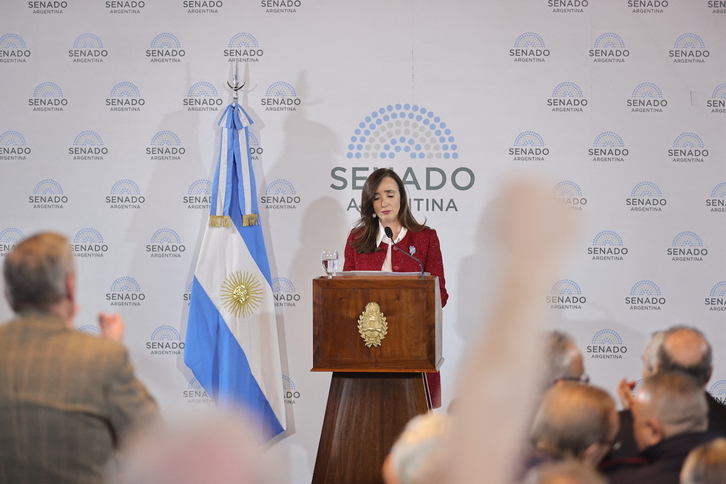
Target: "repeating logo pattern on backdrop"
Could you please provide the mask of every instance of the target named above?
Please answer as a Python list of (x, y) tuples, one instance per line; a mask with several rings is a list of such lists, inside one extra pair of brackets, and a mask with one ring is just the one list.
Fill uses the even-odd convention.
[(184, 0), (182, 3), (182, 8), (186, 9), (186, 13), (191, 14), (218, 14), (225, 4), (222, 0)]
[[(346, 156), (350, 160), (376, 163), (380, 160), (385, 160), (378, 166), (335, 167), (330, 171), (334, 182), (329, 186), (335, 190), (361, 190), (368, 175), (377, 168), (391, 166), (394, 160), (409, 161), (413, 163), (440, 162), (449, 163), (459, 159), (458, 145), (452, 131), (443, 120), (432, 111), (417, 105), (397, 104), (374, 110), (357, 125), (351, 137)], [(406, 187), (428, 194), (442, 189), (450, 193), (449, 187), (459, 191), (471, 190), (475, 182), (474, 172), (466, 166), (426, 166), (414, 165), (403, 168), (397, 166), (397, 171)], [(455, 199), (443, 197), (420, 197), (416, 194), (410, 194), (410, 206), (415, 211), (458, 211)], [(351, 198), (347, 207), (348, 211), (358, 209), (356, 198)]]
[(629, 253), (628, 249), (624, 244), (622, 237), (616, 232), (609, 230), (605, 230), (598, 233), (594, 238), (591, 246), (587, 248), (587, 254), (592, 256), (590, 260), (609, 261), (623, 261), (625, 256)]
[(100, 328), (96, 326), (92, 325), (83, 325), (76, 329), (78, 331), (82, 333), (90, 335), (96, 337), (101, 337), (102, 335)]
[(554, 284), (551, 290), (550, 295), (546, 297), (546, 303), (550, 305), (550, 309), (566, 310), (573, 309), (582, 309), (583, 305), (587, 302), (586, 296), (584, 296), (580, 287), (574, 280), (568, 279), (561, 279)]
[(292, 281), (283, 277), (277, 277), (272, 280), (272, 289), (276, 307), (295, 307), (296, 303), (300, 301), (300, 295), (298, 294)]
[(149, 60), (150, 63), (180, 63), (182, 58), (187, 54), (182, 48), (181, 43), (176, 36), (170, 33), (160, 33), (151, 41), (150, 48), (145, 51), (145, 55)]
[[(726, 405), (726, 380), (718, 380), (712, 384), (708, 391), (712, 397), (718, 401), (721, 405)], [(726, 6), (726, 2), (723, 2), (725, 7)]]
[(676, 235), (673, 240), (671, 247), (666, 250), (667, 255), (671, 257), (671, 261), (692, 262), (702, 262), (704, 257), (708, 256), (708, 251), (699, 235), (690, 231), (683, 231)]
[(24, 233), (20, 230), (14, 227), (9, 227), (0, 231), (0, 257), (3, 257), (11, 250), (20, 242), (25, 239)]
[(205, 81), (201, 81), (192, 85), (189, 90), (186, 97), (182, 101), (183, 106), (189, 111), (203, 112), (208, 111), (219, 111), (224, 102), (214, 85)]
[(517, 37), (514, 43), (514, 47), (509, 52), (510, 57), (512, 57), (514, 62), (522, 62), (526, 63), (530, 62), (541, 63), (546, 61), (550, 54), (550, 50), (546, 48), (544, 39), (538, 34), (534, 32), (526, 32)]
[(108, 98), (105, 101), (106, 106), (109, 106), (111, 112), (140, 112), (146, 102), (137, 86), (130, 82), (124, 81), (117, 84), (112, 88)]
[(622, 359), (622, 355), (628, 352), (627, 346), (623, 344), (622, 338), (616, 331), (609, 329), (602, 329), (595, 333), (592, 339), (591, 344), (586, 347), (587, 354), (589, 354), (591, 359)]
[(123, 179), (114, 183), (110, 191), (110, 195), (106, 196), (105, 200), (107, 205), (111, 209), (133, 210), (140, 209), (146, 200), (139, 187), (134, 181), (127, 179)]
[(184, 350), (185, 344), (182, 340), (179, 330), (169, 325), (161, 325), (154, 330), (151, 335), (149, 341), (146, 342), (145, 346), (150, 355), (181, 355), (181, 352)]
[(649, 82), (644, 82), (637, 85), (633, 90), (631, 94), (631, 98), (626, 100), (626, 105), (631, 108), (631, 112), (650, 113), (662, 113), (664, 108), (668, 105), (668, 101), (664, 96), (662, 91), (656, 84)]
[(625, 146), (623, 139), (617, 133), (610, 131), (599, 133), (594, 139), (592, 148), (588, 149), (588, 156), (592, 156), (592, 161), (601, 162), (625, 162), (629, 154), (629, 150)]
[(69, 2), (64, 0), (37, 1), (31, 0), (26, 3), (32, 14), (45, 15), (63, 14), (65, 9), (69, 7)]
[(203, 179), (199, 179), (192, 183), (189, 187), (186, 195), (182, 197), (182, 203), (188, 207), (186, 208), (195, 210), (200, 209), (208, 210), (210, 208), (212, 191), (213, 186), (209, 180)]
[(726, 182), (722, 182), (718, 184), (711, 190), (710, 195), (706, 200), (705, 206), (710, 208), (710, 212), (726, 212)]
[(78, 231), (73, 238), (71, 246), (71, 249), (74, 253), (75, 257), (86, 258), (103, 258), (110, 248), (108, 246), (104, 241), (102, 234), (97, 230), (93, 228), (85, 228)]
[(113, 281), (109, 290), (106, 294), (106, 301), (108, 301), (110, 306), (140, 307), (146, 299), (146, 294), (142, 292), (141, 287), (135, 279), (127, 276), (122, 276)]
[(75, 137), (71, 147), (68, 148), (68, 154), (72, 156), (72, 160), (79, 160), (100, 161), (104, 160), (104, 155), (108, 155), (109, 151), (104, 145), (103, 139), (97, 132), (90, 130), (86, 130), (81, 132)]
[(186, 248), (177, 232), (169, 228), (162, 228), (155, 231), (145, 249), (151, 258), (180, 258), (185, 251)]
[(164, 130), (156, 133), (151, 140), (150, 145), (146, 149), (146, 154), (150, 156), (150, 160), (155, 161), (179, 161), (186, 151), (181, 142), (180, 138), (173, 131)]
[(705, 304), (709, 309), (709, 311), (726, 311), (726, 281), (718, 281), (712, 288), (707, 298), (705, 298)]
[(643, 311), (654, 310), (661, 310), (666, 303), (666, 298), (663, 296), (659, 287), (655, 282), (648, 280), (642, 280), (634, 284), (630, 291), (629, 295), (625, 297), (625, 304), (629, 306), (629, 310)]
[(627, 0), (627, 7), (632, 8), (631, 13), (644, 14), (661, 14), (665, 12), (669, 5), (669, 0)]
[(272, 182), (267, 186), (266, 193), (260, 198), (260, 202), (265, 205), (265, 209), (274, 209), (293, 210), (297, 208), (297, 204), (301, 203), (301, 197), (296, 194), (295, 188), (290, 181), (279, 179)]
[(0, 134), (0, 160), (11, 161), (25, 161), (32, 151), (31, 147), (29, 147), (23, 135), (17, 131), (11, 130)]
[(259, 62), (260, 58), (263, 56), (264, 52), (256, 38), (251, 33), (242, 32), (234, 35), (228, 43), (227, 49), (224, 49), (223, 56), (228, 59), (228, 62)]
[(146, 6), (146, 2), (143, 0), (105, 0), (105, 6), (109, 11), (110, 14), (125, 15), (141, 14)]
[(576, 84), (572, 82), (562, 82), (556, 86), (553, 90), (551, 98), (547, 99), (547, 104), (551, 109), (552, 112), (583, 112), (589, 101), (584, 97), (582, 89)]
[(709, 152), (705, 147), (704, 143), (698, 134), (691, 132), (684, 132), (677, 136), (673, 143), (673, 147), (668, 150), (668, 156), (675, 163), (703, 163), (707, 159)]
[(92, 33), (83, 33), (76, 38), (71, 48), (68, 52), (68, 57), (75, 63), (103, 63), (105, 58), (108, 56), (108, 51), (104, 47), (103, 43), (100, 37)]
[(674, 63), (702, 64), (706, 63), (706, 59), (710, 56), (710, 52), (707, 50), (704, 42), (700, 36), (694, 33), (684, 33), (675, 40), (673, 49), (668, 51), (669, 58), (673, 58)]
[(587, 204), (587, 198), (583, 196), (583, 193), (579, 185), (573, 181), (565, 180), (557, 183), (552, 191), (552, 195), (556, 197), (560, 203), (566, 206), (568, 210), (582, 211), (583, 207)]
[(282, 81), (278, 81), (271, 84), (268, 88), (264, 96), (261, 100), (261, 104), (265, 109), (265, 111), (296, 111), (301, 102), (300, 98), (297, 95), (295, 88), (289, 83)]
[(214, 402), (194, 376), (189, 381), (186, 390), (182, 391), (182, 396), (188, 403), (195, 404), (211, 404)]
[(571, 13), (584, 13), (589, 4), (589, 0), (547, 0), (547, 6), (552, 8), (552, 13), (568, 14)]
[(550, 150), (545, 145), (544, 139), (536, 132), (532, 131), (524, 131), (517, 136), (513, 143), (513, 147), (509, 148), (509, 154), (513, 156), (512, 161), (531, 161), (542, 162), (546, 161), (546, 157), (550, 154)]
[(27, 46), (24, 40), (20, 35), (13, 33), (7, 33), (0, 36), (0, 63), (26, 63), (31, 56), (31, 50), (27, 48)]
[(262, 8), (265, 8), (265, 13), (279, 14), (280, 13), (290, 13), (292, 14), (297, 13), (297, 9), (302, 6), (302, 0), (261, 0), (260, 4)]
[(667, 199), (663, 196), (660, 188), (655, 183), (648, 181), (644, 181), (636, 184), (631, 191), (629, 198), (626, 198), (625, 205), (630, 208), (630, 211), (649, 212), (661, 212), (667, 204)]
[(601, 34), (595, 40), (592, 47), (587, 54), (593, 58), (593, 63), (625, 63), (627, 58), (630, 56), (630, 52), (626, 47), (624, 40), (618, 34), (611, 32)]
[(44, 179), (37, 183), (33, 190), (33, 194), (29, 196), (29, 203), (31, 203), (33, 209), (65, 209), (64, 204), (69, 202), (68, 196), (64, 194), (62, 186), (56, 181), (52, 179)]
[(69, 102), (64, 96), (61, 87), (57, 84), (53, 82), (42, 82), (34, 88), (33, 95), (28, 101), (28, 105), (31, 107), (33, 112), (55, 112), (64, 111), (64, 107), (67, 107)]
[(711, 108), (711, 113), (726, 113), (726, 83), (722, 83), (715, 87), (712, 93), (711, 99), (706, 101), (706, 107)]
[(300, 398), (301, 394), (297, 388), (293, 380), (289, 376), (282, 374), (283, 385), (284, 395), (284, 400), (286, 404), (295, 404), (297, 399)]

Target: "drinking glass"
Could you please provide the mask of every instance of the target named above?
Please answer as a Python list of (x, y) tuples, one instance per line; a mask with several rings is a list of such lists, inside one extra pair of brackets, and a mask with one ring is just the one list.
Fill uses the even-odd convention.
[(322, 265), (329, 278), (333, 276), (337, 270), (338, 266), (338, 252), (335, 250), (324, 250), (321, 255), (321, 259)]

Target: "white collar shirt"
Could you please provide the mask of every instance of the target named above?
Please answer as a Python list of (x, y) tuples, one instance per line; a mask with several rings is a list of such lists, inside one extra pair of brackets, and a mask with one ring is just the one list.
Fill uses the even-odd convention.
[[(386, 272), (393, 272), (392, 267), (391, 257), (392, 253), (392, 245), (386, 235), (385, 230), (381, 222), (379, 220), (379, 229), (376, 244), (377, 248), (380, 246), (381, 242), (386, 241), (388, 244), (387, 254), (382, 266), (381, 271)], [(398, 235), (395, 239), (395, 243), (399, 243), (403, 239), (407, 233), (407, 229), (404, 227), (402, 227)]]

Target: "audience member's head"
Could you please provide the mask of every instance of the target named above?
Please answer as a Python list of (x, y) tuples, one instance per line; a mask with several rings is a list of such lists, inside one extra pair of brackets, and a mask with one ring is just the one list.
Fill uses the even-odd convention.
[(559, 331), (551, 331), (547, 336), (545, 354), (547, 360), (546, 365), (546, 373), (543, 384), (545, 389), (557, 381), (562, 380), (569, 380), (578, 381), (584, 377), (584, 366), (582, 354), (572, 338), (566, 333)]
[(645, 380), (640, 387), (631, 407), (633, 418), (633, 429), (636, 442), (641, 451), (671, 437), (684, 433), (705, 431), (708, 424), (708, 408), (702, 387), (689, 376), (678, 373), (661, 372)]
[(590, 466), (576, 460), (570, 459), (560, 462), (551, 462), (543, 464), (529, 471), (522, 480), (520, 484), (607, 484), (607, 480)]
[(536, 413), (530, 435), (530, 439), (536, 450), (543, 451), (562, 459), (573, 458), (595, 467), (609, 450), (618, 432), (619, 422), (614, 400), (603, 390), (592, 386), (579, 384), (572, 382), (559, 382), (547, 391)]
[(659, 360), (659, 353), (666, 332), (662, 330), (653, 333), (641, 356), (643, 364), (642, 375), (644, 379), (649, 378), (658, 372), (660, 367)]
[(680, 475), (680, 484), (722, 484), (726, 483), (726, 438), (720, 438), (697, 447), (691, 451), (686, 459)]
[(193, 484), (204, 482), (219, 484), (263, 484), (270, 481), (261, 464), (262, 449), (249, 434), (250, 426), (242, 415), (227, 413), (210, 413), (149, 427), (146, 432), (130, 442), (125, 452), (124, 481), (136, 484)]
[(662, 344), (658, 352), (658, 363), (660, 371), (667, 372), (682, 372), (692, 376), (701, 387), (705, 387), (710, 378), (712, 370), (712, 351), (710, 345), (702, 332), (692, 327), (678, 326), (668, 329), (665, 333)]
[(446, 414), (428, 413), (412, 418), (393, 446), (383, 465), (383, 476), (385, 484), (418, 484), (426, 481), (441, 463), (444, 450), (443, 443), (448, 436), (449, 426), (449, 418)]
[(60, 234), (45, 232), (28, 238), (22, 241), (7, 254), (4, 264), (4, 275), (6, 296), (11, 307), (16, 312), (31, 310), (48, 311), (66, 301), (74, 289), (73, 285), (74, 261), (68, 240)]

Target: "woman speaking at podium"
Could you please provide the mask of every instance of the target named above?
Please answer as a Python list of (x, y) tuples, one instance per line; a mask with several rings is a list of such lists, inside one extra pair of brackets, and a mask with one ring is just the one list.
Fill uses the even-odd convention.
[[(426, 272), (438, 277), (442, 307), (446, 305), (448, 296), (445, 286), (444, 270), (439, 241), (435, 230), (417, 222), (411, 212), (403, 183), (399, 176), (391, 169), (381, 168), (372, 173), (367, 179), (363, 187), (359, 209), (361, 216), (350, 233), (346, 242), (343, 271)], [(426, 373), (433, 408), (438, 408), (440, 404), (440, 378), (438, 373)], [(401, 253), (406, 250), (409, 255)]]

